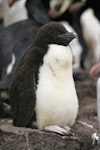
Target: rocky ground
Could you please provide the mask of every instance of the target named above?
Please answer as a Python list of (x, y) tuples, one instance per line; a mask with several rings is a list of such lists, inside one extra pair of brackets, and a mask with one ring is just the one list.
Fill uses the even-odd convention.
[(12, 126), (12, 121), (13, 120), (9, 119), (0, 120), (0, 150), (100, 150), (99, 148), (100, 146), (97, 141), (93, 141), (96, 143), (93, 143), (92, 134), (96, 132), (99, 132), (98, 127), (97, 115), (96, 104), (96, 79), (92, 79), (87, 72), (82, 71), (82, 77), (80, 81), (75, 81), (77, 92), (79, 99), (79, 111), (78, 116), (76, 122), (72, 128), (74, 132), (74, 135), (69, 137), (70, 136), (63, 136), (51, 133), (41, 131), (37, 130), (22, 128), (17, 128)]

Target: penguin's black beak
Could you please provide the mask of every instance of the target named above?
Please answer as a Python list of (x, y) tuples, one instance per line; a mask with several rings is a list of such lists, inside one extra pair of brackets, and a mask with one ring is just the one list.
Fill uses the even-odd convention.
[(64, 33), (60, 35), (59, 36), (59, 37), (67, 40), (69, 44), (75, 37), (76, 39), (77, 35), (78, 34), (71, 32), (68, 32)]

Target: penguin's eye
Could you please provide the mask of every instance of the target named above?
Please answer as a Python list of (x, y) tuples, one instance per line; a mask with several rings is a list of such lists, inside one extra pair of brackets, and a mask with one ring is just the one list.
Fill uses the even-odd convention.
[(54, 37), (55, 37), (59, 34), (57, 32), (51, 31), (50, 30), (49, 35), (50, 35)]
[(53, 33), (53, 36), (57, 36), (57, 33)]
[(64, 33), (65, 32), (63, 32), (59, 30), (51, 30), (49, 29), (48, 35), (50, 35), (52, 37), (56, 37)]

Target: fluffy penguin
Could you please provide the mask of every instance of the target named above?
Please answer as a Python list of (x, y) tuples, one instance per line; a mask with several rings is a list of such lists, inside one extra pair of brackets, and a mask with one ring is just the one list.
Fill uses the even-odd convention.
[(75, 34), (67, 31), (64, 26), (56, 22), (50, 22), (39, 29), (36, 36), (35, 40), (25, 52), (21, 58), (15, 72), (10, 88), (10, 97), (11, 105), (13, 120), (13, 125), (21, 127), (32, 127), (34, 121), (38, 129), (47, 131), (56, 132), (60, 134), (69, 134), (69, 127), (73, 125), (77, 116), (78, 110), (78, 100), (74, 83), (72, 71), (72, 60), (73, 60), (71, 48), (70, 48), (69, 44), (76, 36)]

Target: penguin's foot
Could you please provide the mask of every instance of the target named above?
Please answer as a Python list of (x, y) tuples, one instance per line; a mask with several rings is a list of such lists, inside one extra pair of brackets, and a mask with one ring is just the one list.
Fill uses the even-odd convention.
[(44, 131), (47, 131), (59, 134), (65, 136), (65, 135), (70, 136), (74, 135), (73, 134), (73, 133), (69, 127), (67, 126), (63, 127), (63, 128), (56, 125), (48, 125), (50, 126), (45, 126), (44, 129)]

